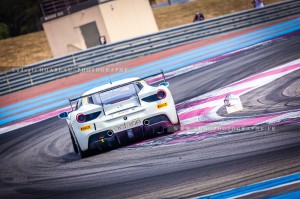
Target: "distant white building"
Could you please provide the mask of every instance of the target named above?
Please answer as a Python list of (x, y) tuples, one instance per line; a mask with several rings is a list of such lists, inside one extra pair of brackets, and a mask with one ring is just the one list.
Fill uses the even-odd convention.
[(41, 6), (43, 13), (43, 26), (51, 49), (54, 57), (61, 56), (76, 51), (99, 45), (100, 45), (100, 37), (105, 37), (108, 43), (116, 42), (128, 39), (147, 34), (153, 33), (158, 31), (158, 29), (151, 7), (148, 0), (41, 0)]

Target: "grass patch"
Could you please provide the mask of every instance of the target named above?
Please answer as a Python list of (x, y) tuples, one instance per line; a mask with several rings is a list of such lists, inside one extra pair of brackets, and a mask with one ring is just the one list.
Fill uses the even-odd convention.
[(44, 31), (32, 33), (16, 37), (0, 40), (0, 60), (1, 66), (0, 70), (5, 70), (16, 67), (21, 67), (29, 64), (48, 59), (52, 58), (52, 54)]
[[(196, 0), (183, 4), (170, 6), (156, 9), (152, 9), (158, 26), (160, 30), (180, 25), (191, 23), (196, 12), (198, 11), (202, 13), (205, 17), (205, 19), (209, 19), (224, 15), (249, 9), (253, 8), (250, 0)], [(266, 5), (277, 2), (284, 1), (282, 0), (264, 0), (265, 4)]]
[[(252, 8), (251, 0), (195, 0), (188, 3), (153, 9), (153, 11), (157, 24), (160, 30), (180, 25), (191, 23), (193, 19), (195, 12), (199, 11), (208, 19)], [(42, 30), (41, 32), (31, 33), (17, 37), (0, 40), (0, 70), (2, 71), (16, 67), (20, 67), (48, 59), (53, 57), (45, 34)], [(282, 0), (264, 0), (266, 5), (277, 2), (284, 1)], [(158, 3), (167, 2), (167, 0), (157, 0)]]

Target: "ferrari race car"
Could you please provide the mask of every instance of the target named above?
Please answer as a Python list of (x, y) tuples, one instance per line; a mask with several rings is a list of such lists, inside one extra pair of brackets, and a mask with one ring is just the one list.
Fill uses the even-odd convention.
[(180, 122), (177, 115), (173, 98), (169, 89), (167, 88), (169, 84), (165, 79), (162, 71), (164, 82), (160, 84), (156, 87), (148, 85), (145, 80), (147, 78), (129, 78), (94, 88), (84, 93), (80, 96), (69, 100), (72, 110), (71, 112), (62, 112), (58, 117), (62, 119), (66, 119), (68, 125), (73, 146), (75, 152), (80, 154), (82, 158), (88, 156), (91, 151), (124, 145), (134, 140), (143, 138), (148, 135), (164, 133), (171, 133), (180, 130)]

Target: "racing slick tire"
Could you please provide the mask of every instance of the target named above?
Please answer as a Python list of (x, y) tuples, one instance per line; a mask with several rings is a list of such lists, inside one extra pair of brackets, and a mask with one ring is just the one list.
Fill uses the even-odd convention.
[(70, 132), (71, 137), (74, 150), (77, 154), (78, 152), (81, 158), (85, 158), (89, 156), (90, 156), (90, 152), (89, 150), (83, 151), (81, 149), (79, 144), (78, 143), (77, 139), (74, 137), (73, 136), (71, 132), (71, 129)]
[(90, 156), (90, 151), (89, 150), (85, 151), (82, 151), (79, 147), (79, 154), (81, 158), (85, 158)]
[(79, 153), (78, 148), (76, 144), (73, 136), (70, 129), (69, 130), (69, 131), (72, 143), (74, 151), (74, 152), (78, 154)]
[(79, 145), (77, 140), (76, 139), (77, 146), (79, 153), (79, 154), (82, 159), (90, 156), (91, 154), (92, 153), (88, 150), (84, 151), (81, 150), (80, 145)]

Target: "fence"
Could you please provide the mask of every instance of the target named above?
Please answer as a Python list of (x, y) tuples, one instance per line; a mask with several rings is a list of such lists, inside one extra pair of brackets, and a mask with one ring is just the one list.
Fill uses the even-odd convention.
[(85, 69), (98, 67), (138, 57), (157, 52), (195, 41), (207, 37), (259, 24), (275, 20), (300, 13), (300, 0), (291, 0), (267, 6), (259, 9), (253, 9), (208, 20), (168, 29), (157, 33), (143, 36), (128, 40), (110, 44), (103, 46), (95, 47), (61, 57), (41, 62), (19, 69), (13, 69), (0, 74), (0, 95), (2, 95), (33, 86), (78, 73)]

